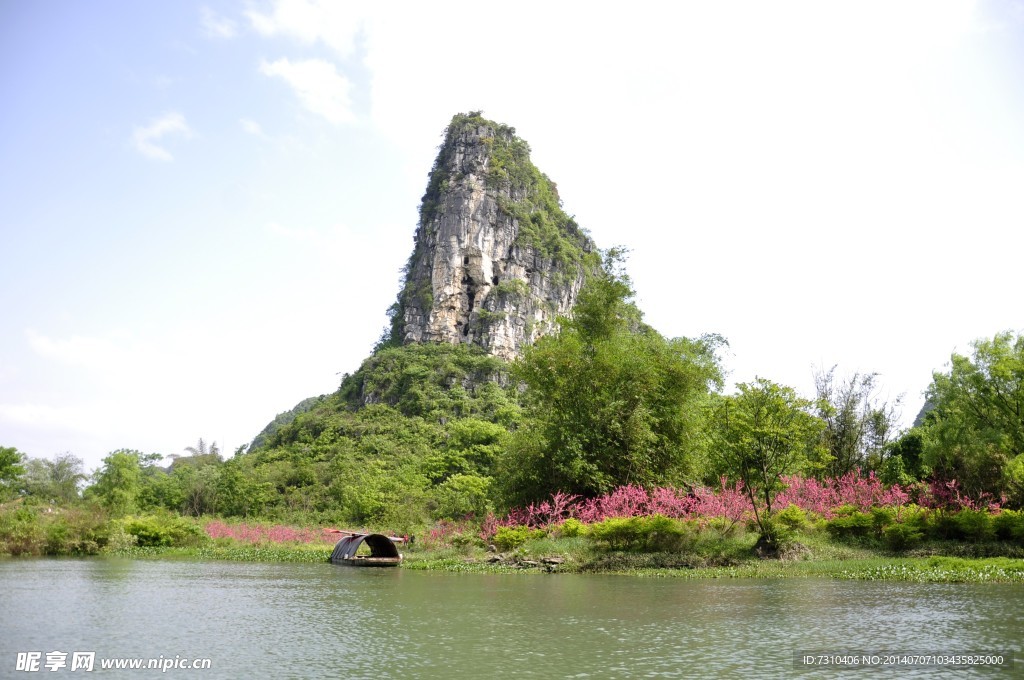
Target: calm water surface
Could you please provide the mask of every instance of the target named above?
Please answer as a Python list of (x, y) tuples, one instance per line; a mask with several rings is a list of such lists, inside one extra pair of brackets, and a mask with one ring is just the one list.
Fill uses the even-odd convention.
[[(650, 677), (1024, 677), (1023, 587), (1016, 585), (936, 585), (818, 580), (691, 581), (615, 576), (541, 575), (468, 575), (313, 565), (91, 559), (87, 560), (0, 560), (0, 677), (96, 676), (196, 678), (459, 677), (619, 678)], [(797, 669), (792, 657), (800, 651), (853, 652), (1014, 652), (1021, 661), (1012, 669), (961, 670)], [(94, 651), (100, 657), (211, 658), (212, 669), (153, 671), (103, 670), (24, 673), (14, 672), (17, 651)]]

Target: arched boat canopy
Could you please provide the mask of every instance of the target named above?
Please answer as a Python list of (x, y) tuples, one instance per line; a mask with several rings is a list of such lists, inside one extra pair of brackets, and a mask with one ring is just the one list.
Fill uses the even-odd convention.
[(380, 534), (355, 534), (341, 539), (336, 545), (331, 556), (331, 562), (342, 562), (356, 559), (356, 554), (360, 546), (365, 542), (371, 551), (370, 558), (388, 558), (399, 560), (401, 556), (395, 543), (387, 536)]

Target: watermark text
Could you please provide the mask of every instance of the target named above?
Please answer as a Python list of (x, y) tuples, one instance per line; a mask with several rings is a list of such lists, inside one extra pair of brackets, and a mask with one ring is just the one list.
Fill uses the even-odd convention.
[(208, 658), (193, 658), (176, 655), (172, 657), (163, 655), (153, 658), (103, 657), (97, 658), (96, 651), (77, 651), (67, 652), (56, 650), (47, 652), (41, 651), (17, 652), (15, 662), (15, 671), (24, 672), (49, 672), (64, 670), (90, 672), (97, 668), (105, 670), (121, 669), (128, 670), (157, 670), (164, 672), (175, 670), (203, 670), (212, 668), (212, 660)]

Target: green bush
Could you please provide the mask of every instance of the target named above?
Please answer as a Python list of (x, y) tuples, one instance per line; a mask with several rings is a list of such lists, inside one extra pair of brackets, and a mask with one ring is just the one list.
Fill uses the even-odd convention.
[(0, 554), (16, 555), (37, 555), (42, 554), (46, 539), (44, 530), (37, 518), (37, 514), (27, 507), (18, 507), (13, 509), (5, 509), (0, 515)]
[(23, 506), (0, 511), (0, 554), (17, 555), (78, 555), (97, 554), (107, 541), (109, 530), (105, 513), (93, 508), (60, 508), (53, 510), (49, 508)]
[(1024, 542), (1024, 512), (1009, 510), (1003, 510), (997, 515), (993, 517), (992, 522), (993, 529), (997, 537), (1002, 540), (1009, 541)]
[(678, 551), (684, 546), (690, 533), (685, 523), (660, 515), (625, 518), (609, 518), (590, 526), (590, 535), (593, 540), (604, 543), (612, 550), (630, 550), (656, 552)]
[(44, 555), (85, 555), (98, 554), (101, 548), (107, 543), (109, 535), (109, 526), (105, 513), (76, 508), (63, 511), (48, 518), (44, 522), (45, 540)]
[(840, 539), (861, 538), (870, 536), (877, 530), (874, 518), (871, 514), (854, 511), (846, 516), (838, 516), (827, 522), (826, 529), (833, 538)]
[(879, 534), (883, 533), (885, 528), (891, 525), (895, 522), (896, 514), (896, 509), (892, 507), (873, 507), (870, 511), (875, 532)]
[(989, 541), (995, 538), (995, 531), (991, 515), (985, 510), (970, 510), (964, 509), (954, 515), (954, 521), (960, 537), (964, 540), (975, 542)]
[(440, 519), (449, 519), (454, 520), (469, 516), (484, 517), (494, 509), (489, 500), (491, 493), (492, 482), (491, 478), (459, 473), (452, 476), (436, 487), (433, 492), (437, 502), (436, 517)]
[(927, 525), (928, 532), (932, 537), (940, 539), (961, 539), (962, 537), (959, 526), (955, 518), (957, 513), (942, 510), (938, 510), (931, 516)]
[(499, 550), (504, 551), (513, 550), (521, 546), (528, 541), (546, 537), (547, 532), (542, 529), (531, 529), (525, 526), (505, 527), (498, 527), (492, 542)]
[(851, 504), (844, 504), (834, 510), (834, 517), (848, 517), (855, 514), (859, 513), (858, 507)]
[(588, 526), (576, 518), (568, 518), (560, 525), (556, 529), (558, 536), (570, 538), (586, 535), (588, 532)]
[(996, 532), (992, 516), (985, 510), (971, 510), (965, 509), (958, 512), (939, 512), (933, 515), (929, 528), (932, 535), (937, 538), (943, 539), (974, 542), (981, 542), (993, 540), (996, 536)]
[(196, 546), (208, 542), (208, 538), (199, 525), (193, 521), (183, 517), (174, 516), (169, 513), (161, 513), (150, 515), (124, 518), (116, 525), (126, 533), (136, 537), (136, 544), (141, 547), (153, 546), (157, 547), (184, 546)]
[(883, 530), (883, 536), (886, 544), (891, 550), (901, 551), (915, 546), (923, 540), (924, 534), (921, 529), (914, 525), (909, 523), (896, 523), (886, 526)]
[(776, 514), (774, 518), (776, 522), (790, 532), (796, 532), (805, 531), (811, 527), (811, 524), (806, 511), (791, 503), (788, 507)]

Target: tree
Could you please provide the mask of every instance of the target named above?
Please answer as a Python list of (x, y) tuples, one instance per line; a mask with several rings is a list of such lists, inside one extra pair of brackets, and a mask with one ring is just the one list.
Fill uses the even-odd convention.
[(0, 502), (16, 494), (18, 484), (25, 471), (23, 454), (13, 447), (0, 447)]
[(146, 456), (137, 451), (122, 449), (113, 452), (103, 459), (103, 465), (94, 475), (94, 484), (89, 491), (98, 497), (101, 504), (116, 518), (136, 511), (142, 486), (142, 461)]
[(880, 479), (884, 484), (906, 486), (930, 476), (931, 471), (923, 462), (923, 438), (921, 428), (914, 427), (904, 433), (897, 439), (886, 446), (885, 461), (880, 472)]
[(1024, 335), (1003, 332), (990, 339), (980, 339), (972, 343), (972, 356), (952, 354), (948, 372), (935, 372), (926, 397), (935, 406), (923, 419), (924, 460), (939, 479), (959, 481), (961, 490), (977, 500), (987, 495), (997, 497), (1018, 485), (1013, 472), (1024, 467), (1024, 390)]
[(176, 454), (171, 454), (172, 462), (172, 467), (176, 467), (179, 462), (184, 463), (198, 465), (203, 465), (211, 463), (218, 463), (222, 462), (218, 446), (216, 442), (207, 445), (204, 439), (200, 438), (196, 446), (189, 446), (184, 449), (189, 455), (184, 457)]
[(79, 484), (86, 479), (83, 469), (83, 461), (69, 452), (55, 456), (53, 460), (45, 459), (29, 459), (27, 463), (24, 484), (26, 492), (45, 501), (57, 503), (69, 503), (79, 498)]
[(813, 403), (797, 396), (795, 390), (758, 377), (753, 383), (738, 384), (736, 395), (720, 397), (712, 408), (709, 426), (712, 458), (718, 462), (720, 472), (740, 482), (751, 504), (760, 530), (762, 544), (777, 546), (777, 536), (770, 519), (775, 496), (782, 487), (781, 476), (799, 471), (807, 459), (817, 453), (824, 423), (809, 412)]
[(559, 334), (540, 338), (514, 367), (514, 376), (526, 385), (527, 417), (511, 443), (500, 473), (509, 502), (525, 502), (559, 491), (592, 496), (626, 483), (650, 486), (684, 480), (698, 473), (700, 440), (697, 435), (701, 401), (722, 378), (715, 352), (724, 341), (715, 335), (693, 340), (683, 338), (667, 339), (642, 323), (642, 314), (631, 301), (633, 293), (629, 277), (622, 271), (622, 251), (606, 251), (602, 269), (590, 275), (579, 295), (572, 318), (560, 320)]
[(859, 468), (880, 468), (886, 446), (894, 435), (899, 399), (892, 405), (876, 397), (876, 373), (866, 374), (854, 373), (846, 382), (835, 378), (836, 365), (826, 371), (816, 371), (815, 380), (817, 395), (816, 412), (825, 424), (824, 442), (827, 452), (818, 463), (821, 477), (840, 477)]

